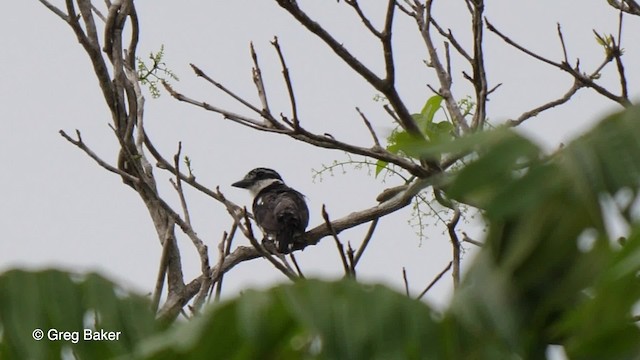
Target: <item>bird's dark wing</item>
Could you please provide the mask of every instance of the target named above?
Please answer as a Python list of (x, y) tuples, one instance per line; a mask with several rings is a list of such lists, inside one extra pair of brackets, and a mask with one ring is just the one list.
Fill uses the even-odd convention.
[(309, 212), (302, 194), (283, 184), (273, 184), (259, 193), (254, 200), (253, 206), (253, 210), (256, 221), (266, 235), (277, 241), (280, 252), (289, 252), (289, 245), (293, 243), (294, 238), (304, 233), (309, 221)]

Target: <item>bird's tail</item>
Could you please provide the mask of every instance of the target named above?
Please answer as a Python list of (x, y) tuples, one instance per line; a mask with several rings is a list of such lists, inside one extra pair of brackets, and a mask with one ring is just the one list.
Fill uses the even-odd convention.
[(281, 231), (277, 234), (276, 239), (279, 252), (283, 254), (287, 254), (291, 252), (294, 242), (294, 237), (298, 235), (296, 230), (299, 226), (299, 220), (297, 216), (293, 213), (286, 212), (281, 215), (280, 221), (283, 225)]

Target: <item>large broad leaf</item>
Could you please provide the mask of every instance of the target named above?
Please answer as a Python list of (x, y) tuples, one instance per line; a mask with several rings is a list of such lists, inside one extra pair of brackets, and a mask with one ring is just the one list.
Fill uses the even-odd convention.
[(326, 282), (307, 280), (293, 284), (280, 286), (267, 291), (248, 291), (239, 298), (216, 307), (201, 317), (170, 332), (146, 342), (141, 347), (137, 358), (146, 359), (381, 359), (429, 359), (444, 358), (446, 343), (441, 341), (443, 337), (433, 312), (424, 304), (378, 285), (365, 285), (350, 281)]
[[(638, 245), (630, 241), (621, 252), (608, 238), (600, 199), (607, 196), (612, 197), (622, 189), (637, 191), (640, 181), (640, 110), (634, 108), (610, 117), (560, 151), (558, 155), (546, 160), (539, 159), (540, 151), (528, 141), (508, 132), (497, 136), (476, 137), (475, 147), (479, 157), (455, 175), (446, 190), (449, 196), (460, 201), (471, 203), (483, 209), (489, 228), (482, 251), (470, 269), (461, 289), (455, 297), (450, 316), (461, 322), (461, 326), (478, 339), (490, 333), (499, 342), (525, 358), (541, 358), (549, 342), (566, 343), (568, 351), (577, 358), (629, 358), (638, 351), (639, 330), (631, 321), (632, 307), (640, 298), (639, 284), (635, 276), (640, 267)], [(625, 273), (614, 277), (611, 269), (621, 268), (626, 263)], [(607, 341), (616, 348), (609, 353), (605, 350)], [(607, 321), (595, 320), (608, 315)]]
[(636, 228), (634, 232), (627, 240), (624, 247), (619, 251), (613, 252), (598, 274), (587, 296), (572, 310), (567, 312), (554, 330), (564, 341), (567, 353), (571, 359), (637, 359), (640, 354), (640, 328), (630, 319), (633, 314), (632, 310), (637, 309), (636, 305), (640, 298), (640, 282), (637, 277), (640, 269), (640, 229)]
[[(60, 359), (62, 353), (73, 353), (79, 359), (109, 359), (119, 355), (129, 353), (141, 339), (157, 331), (159, 327), (146, 299), (126, 293), (109, 281), (96, 274), (76, 275), (56, 270), (33, 272), (14, 270), (0, 275), (0, 359)], [(42, 329), (44, 338), (38, 341), (33, 336), (35, 329)], [(94, 331), (103, 331), (105, 338), (96, 340)], [(85, 331), (92, 335), (85, 339)], [(63, 331), (69, 337), (65, 340)]]

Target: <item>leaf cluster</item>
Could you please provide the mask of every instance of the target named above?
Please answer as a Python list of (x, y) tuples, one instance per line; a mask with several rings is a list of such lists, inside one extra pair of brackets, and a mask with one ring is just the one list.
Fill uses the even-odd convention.
[(137, 57), (137, 74), (141, 84), (148, 87), (151, 94), (152, 98), (156, 98), (160, 97), (160, 93), (159, 84), (163, 82), (168, 82), (169, 79), (179, 81), (178, 76), (173, 71), (169, 69), (164, 61), (164, 45), (161, 45), (160, 50), (155, 53), (151, 52), (148, 58), (152, 62), (148, 65), (141, 59)]
[[(422, 147), (427, 147), (451, 139), (454, 129), (453, 123), (446, 121), (434, 121), (436, 113), (442, 108), (442, 104), (443, 98), (439, 95), (434, 95), (428, 99), (420, 112), (411, 115), (425, 139), (418, 138), (404, 129), (397, 128), (388, 136), (386, 149), (392, 153), (406, 156), (410, 158), (419, 159), (419, 154), (413, 151), (411, 147), (404, 146), (408, 143), (416, 144)], [(385, 169), (389, 166), (388, 162), (379, 159), (376, 164), (376, 170), (375, 175), (377, 176)]]

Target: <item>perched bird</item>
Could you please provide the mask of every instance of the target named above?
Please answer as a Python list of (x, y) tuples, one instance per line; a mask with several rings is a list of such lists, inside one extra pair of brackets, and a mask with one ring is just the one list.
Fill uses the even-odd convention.
[(275, 242), (280, 253), (290, 253), (297, 238), (304, 233), (309, 221), (309, 213), (303, 194), (287, 186), (276, 171), (266, 168), (257, 168), (250, 171), (243, 179), (232, 184), (235, 187), (248, 189), (254, 197), (252, 210), (255, 220), (267, 238)]

